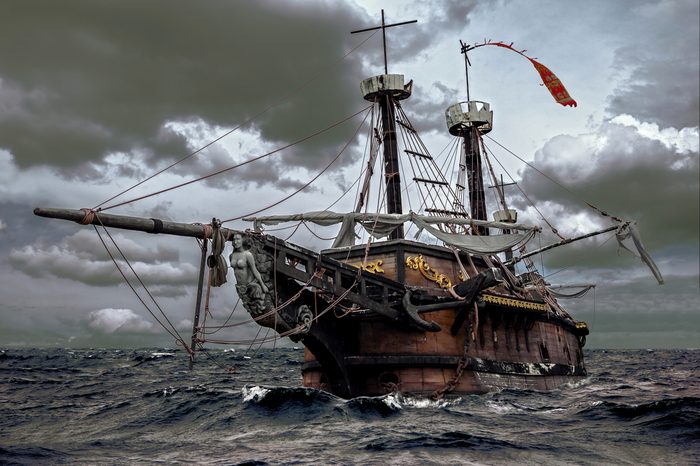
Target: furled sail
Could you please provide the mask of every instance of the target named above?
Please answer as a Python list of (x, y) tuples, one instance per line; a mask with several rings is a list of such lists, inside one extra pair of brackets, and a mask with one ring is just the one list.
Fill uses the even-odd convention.
[[(664, 284), (664, 280), (657, 266), (645, 248), (643, 244), (635, 222), (629, 221), (620, 224), (616, 233), (616, 237), (619, 245), (626, 250), (640, 258), (648, 267), (660, 285)], [(631, 238), (634, 248), (628, 247), (624, 242)]]
[[(424, 216), (412, 212), (404, 214), (388, 214), (338, 213), (329, 210), (287, 215), (281, 215), (243, 218), (253, 222), (256, 230), (260, 230), (263, 225), (275, 225), (283, 222), (304, 221), (323, 226), (342, 224), (333, 246), (334, 248), (354, 246), (355, 242), (355, 228), (358, 223), (372, 236), (376, 238), (386, 237), (400, 225), (410, 221), (419, 228), (418, 234), (422, 231), (426, 231), (447, 244), (468, 253), (480, 255), (497, 253), (509, 250), (530, 240), (540, 228), (521, 224), (478, 220), (467, 218), (457, 218), (442, 216)], [(484, 236), (449, 233), (433, 226), (439, 224), (465, 225), (486, 227), (519, 232), (498, 235)]]

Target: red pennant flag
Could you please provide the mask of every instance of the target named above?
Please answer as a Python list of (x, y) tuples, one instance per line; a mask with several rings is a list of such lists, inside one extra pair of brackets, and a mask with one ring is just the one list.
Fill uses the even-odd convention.
[(524, 54), (525, 50), (521, 51), (514, 49), (511, 44), (506, 44), (502, 42), (494, 42), (486, 41), (482, 44), (477, 44), (472, 48), (475, 48), (487, 45), (493, 45), (511, 50), (525, 57), (532, 63), (542, 79), (544, 84), (557, 102), (564, 106), (571, 106), (576, 107), (577, 105), (576, 101), (570, 96), (563, 84), (555, 74), (545, 66)]
[(577, 105), (576, 101), (572, 99), (563, 84), (555, 74), (545, 66), (535, 60), (528, 57), (531, 62), (540, 75), (546, 87), (557, 102), (564, 106), (571, 106), (576, 107)]

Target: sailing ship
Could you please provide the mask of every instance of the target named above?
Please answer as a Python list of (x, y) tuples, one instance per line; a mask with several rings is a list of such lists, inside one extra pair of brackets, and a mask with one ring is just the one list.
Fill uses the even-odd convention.
[[(34, 214), (92, 225), (200, 238), (202, 258), (191, 343), (181, 342), (192, 355), (207, 339), (200, 317), (204, 277), (208, 269), (210, 285), (224, 283), (228, 267), (223, 252), (228, 241), (234, 246), (229, 259), (234, 272), (238, 297), (254, 322), (305, 346), (302, 370), (303, 386), (328, 391), (341, 397), (372, 396), (398, 391), (437, 399), (449, 394), (475, 394), (504, 388), (553, 389), (586, 376), (583, 348), (589, 331), (585, 322), (575, 320), (557, 301), (558, 293), (536, 269), (531, 257), (547, 249), (614, 230), (620, 239), (632, 236), (645, 261), (655, 270), (631, 223), (609, 215), (613, 226), (575, 238), (562, 238), (552, 245), (527, 252), (527, 242), (542, 229), (519, 222), (517, 212), (508, 206), (502, 179), (499, 184), (484, 148), (483, 139), (493, 128), (493, 113), (488, 103), (469, 99), (467, 72), (467, 99), (446, 109), (446, 129), (455, 139), (459, 152), (456, 184), (431, 155), (403, 109), (402, 103), (412, 95), (412, 85), (403, 75), (388, 73), (385, 48), (385, 73), (361, 81), (361, 96), (372, 105), (371, 142), (362, 187), (353, 212), (339, 213), (330, 210), (284, 215), (247, 217), (253, 228), (242, 231), (225, 228), (218, 219), (198, 225), (104, 213), (104, 209), (36, 209)], [(265, 228), (284, 222), (305, 222), (320, 225), (341, 225), (332, 246), (317, 252), (267, 233)], [(421, 197), (417, 212), (404, 209), (401, 163), (411, 167), (412, 183)], [(563, 86), (547, 68), (530, 58), (555, 98), (564, 105), (575, 105)], [(375, 197), (384, 200), (385, 212), (368, 213), (374, 171), (380, 158), (383, 177)], [(499, 207), (489, 220), (483, 178), (491, 178)], [(467, 52), (484, 45), (513, 46), (500, 43), (460, 44), (467, 71)], [(355, 245), (358, 230), (365, 230), (368, 240)], [(376, 30), (409, 23), (385, 24), (382, 11), (382, 24)]]

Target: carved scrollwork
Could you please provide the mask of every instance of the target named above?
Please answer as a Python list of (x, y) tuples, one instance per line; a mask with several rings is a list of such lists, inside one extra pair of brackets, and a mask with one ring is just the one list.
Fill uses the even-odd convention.
[(355, 267), (361, 268), (361, 269), (371, 273), (383, 273), (386, 271), (380, 266), (383, 265), (383, 259), (376, 260), (378, 261), (368, 262), (365, 266), (361, 263), (357, 263), (349, 264)]
[(442, 288), (446, 289), (452, 287), (452, 282), (447, 276), (431, 268), (429, 264), (424, 259), (422, 255), (412, 256), (407, 257), (405, 262), (406, 266), (414, 270), (418, 270), (425, 278), (438, 284)]
[(303, 328), (300, 329), (300, 333), (308, 333), (311, 327), (314, 318), (313, 313), (310, 308), (306, 305), (301, 305), (298, 310), (297, 320), (297, 324)]

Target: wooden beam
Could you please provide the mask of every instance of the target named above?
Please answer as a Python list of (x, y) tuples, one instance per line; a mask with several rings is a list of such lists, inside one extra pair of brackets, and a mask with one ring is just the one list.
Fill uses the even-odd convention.
[[(145, 232), (154, 234), (159, 233), (178, 236), (191, 237), (202, 239), (204, 238), (204, 230), (202, 224), (173, 222), (152, 218), (139, 217), (118, 215), (98, 212), (90, 223), (98, 226), (103, 225), (106, 227)], [(85, 212), (77, 209), (35, 208), (34, 214), (42, 217), (62, 219), (75, 222), (81, 224), (85, 216)], [(236, 231), (222, 227), (221, 230), (227, 235)]]

